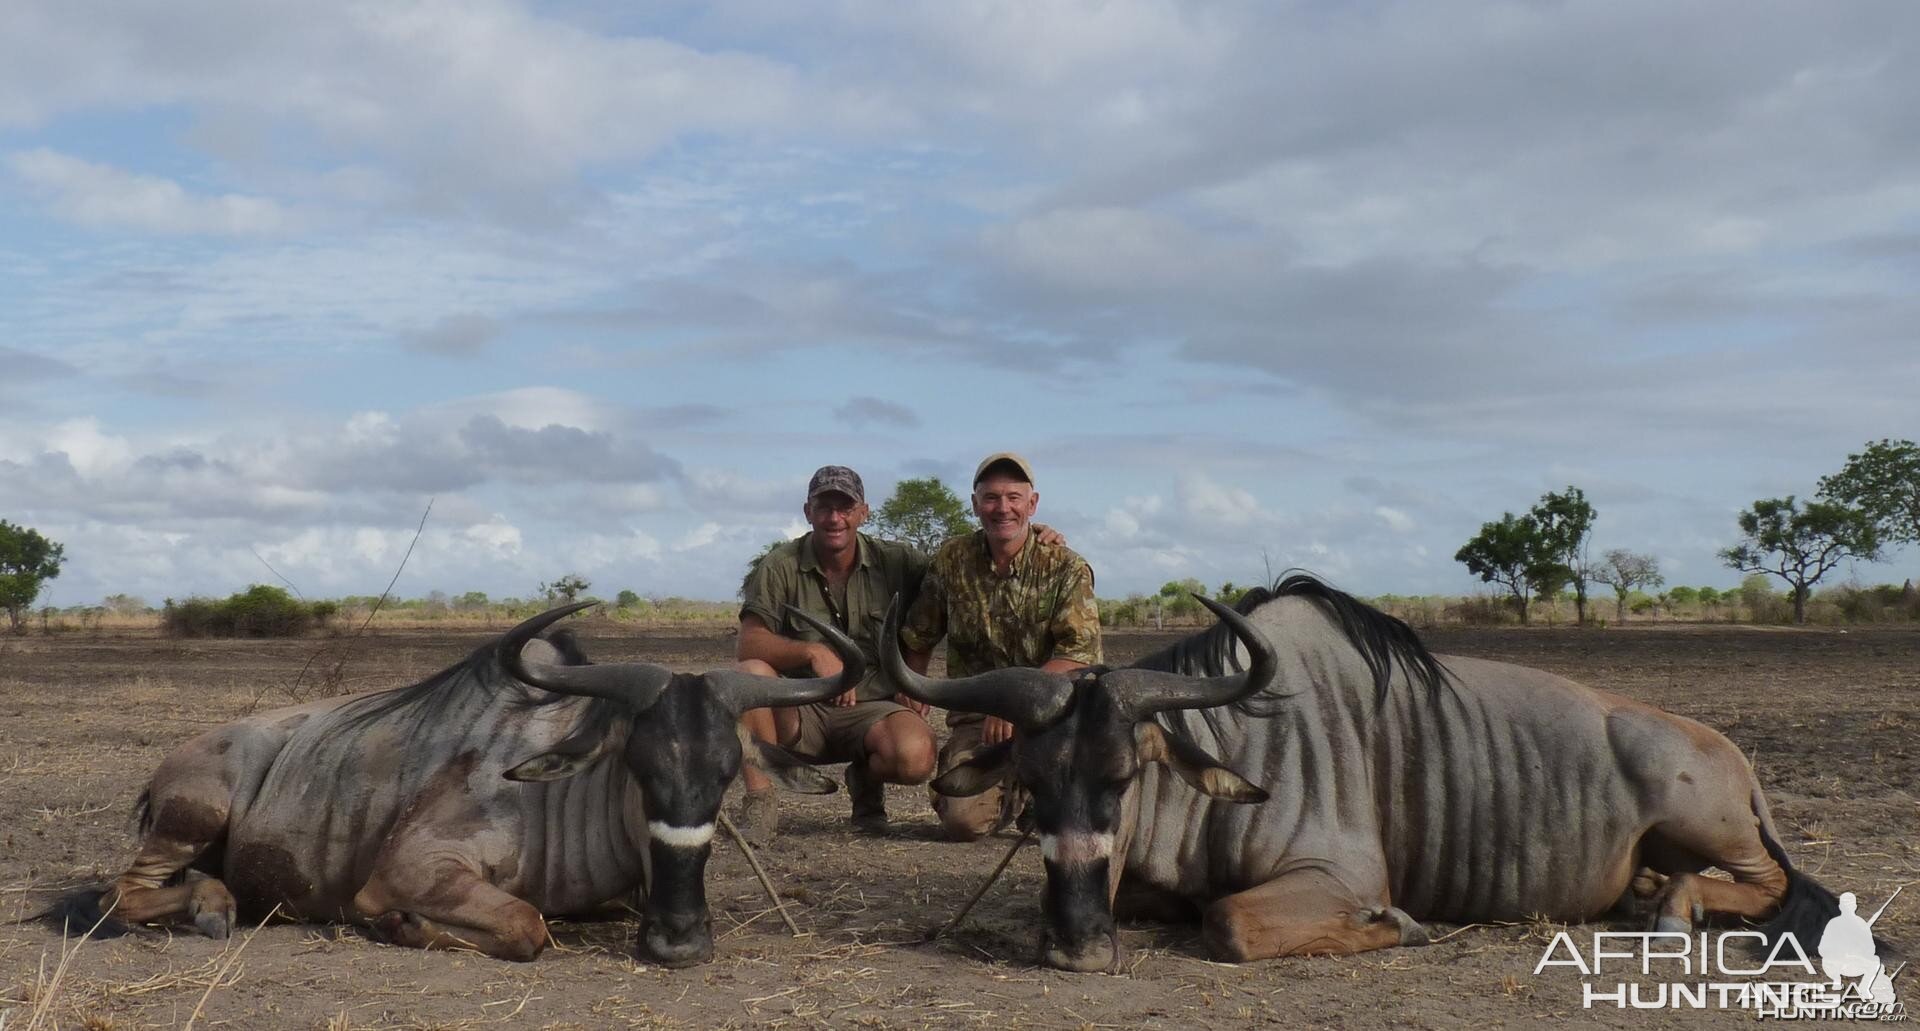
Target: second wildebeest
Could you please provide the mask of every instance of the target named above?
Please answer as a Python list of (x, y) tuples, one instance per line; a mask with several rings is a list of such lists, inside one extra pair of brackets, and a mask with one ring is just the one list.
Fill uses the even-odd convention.
[[(1296, 575), (1243, 601), (1239, 612), (1203, 598), (1222, 623), (1126, 669), (1088, 669), (1070, 678), (1034, 670), (1004, 670), (948, 682), (917, 676), (903, 664), (890, 624), (880, 657), (899, 690), (932, 704), (999, 715), (1014, 723), (1017, 736), (943, 775), (935, 790), (967, 795), (1010, 776), (1029, 792), (1047, 868), (1045, 961), (1068, 970), (1108, 970), (1120, 960), (1112, 913), (1115, 900), (1184, 904), (1199, 911), (1206, 948), (1219, 960), (1240, 961), (1292, 954), (1356, 952), (1428, 940), (1420, 920), (1588, 920), (1616, 906), (1629, 891), (1653, 898), (1658, 930), (1685, 930), (1708, 915), (1774, 919), (1770, 930), (1793, 930), (1805, 949), (1836, 909), (1831, 894), (1790, 867), (1754, 773), (1731, 741), (1697, 722), (1536, 670), (1496, 662), (1432, 655), (1408, 626), (1309, 576)], [(1708, 866), (1727, 871), (1731, 882), (1700, 875)]]
[(531, 960), (549, 941), (543, 915), (588, 912), (643, 885), (647, 899), (638, 951), (656, 963), (682, 965), (712, 958), (713, 942), (703, 880), (721, 796), (745, 757), (791, 787), (824, 794), (834, 783), (772, 746), (742, 740), (736, 721), (744, 709), (809, 703), (843, 692), (859, 680), (865, 667), (859, 648), (830, 626), (817, 627), (846, 663), (839, 677), (803, 679), (758, 677), (727, 670), (682, 675), (652, 663), (585, 664), (562, 637), (558, 647), (535, 636), (587, 602), (536, 615), (461, 662), (411, 687), (371, 695), (334, 698), (240, 719), (184, 744), (163, 761), (140, 799), (143, 839), (136, 859), (99, 900), (119, 920), (145, 922), (189, 918), (203, 933), (224, 938), (239, 914), (359, 923), (396, 944), (425, 948), (468, 947), (500, 958)]

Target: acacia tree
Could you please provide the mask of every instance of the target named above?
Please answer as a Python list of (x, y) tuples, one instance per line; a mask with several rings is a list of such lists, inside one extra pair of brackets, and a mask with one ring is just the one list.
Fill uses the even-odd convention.
[(1665, 581), (1654, 556), (1635, 553), (1622, 549), (1609, 549), (1594, 572), (1594, 580), (1612, 587), (1616, 594), (1616, 621), (1625, 622), (1627, 596), (1637, 587), (1660, 587)]
[(972, 531), (967, 508), (948, 486), (936, 477), (900, 480), (892, 494), (874, 515), (873, 530), (876, 536), (908, 544), (922, 553), (930, 553), (945, 540)]
[[(1588, 546), (1596, 513), (1580, 488), (1569, 485), (1563, 493), (1548, 492), (1530, 511), (1548, 561), (1543, 564), (1535, 585), (1545, 594), (1570, 581), (1574, 589), (1578, 624), (1585, 625), (1587, 621), (1587, 585), (1597, 578), (1588, 555)], [(1549, 577), (1554, 581), (1550, 586), (1546, 581)]]
[(1873, 518), (1883, 544), (1920, 543), (1920, 446), (1909, 440), (1884, 439), (1870, 444), (1860, 453), (1851, 454), (1840, 473), (1824, 477), (1819, 481), (1819, 495), (1823, 498), (1863, 510)]
[(539, 592), (550, 601), (558, 600), (568, 604), (574, 602), (578, 596), (590, 588), (590, 581), (576, 573), (568, 573), (549, 583), (539, 584)]
[(5, 608), (11, 629), (16, 632), (23, 630), (32, 605), (45, 583), (59, 574), (64, 554), (63, 546), (46, 538), (35, 530), (0, 520), (0, 608)]
[(1484, 582), (1499, 584), (1507, 589), (1523, 623), (1529, 622), (1531, 593), (1544, 584), (1551, 589), (1558, 574), (1550, 552), (1550, 544), (1541, 534), (1539, 525), (1531, 515), (1518, 516), (1506, 511), (1500, 521), (1484, 523), (1479, 533), (1458, 550), (1454, 557)]
[(1795, 624), (1805, 624), (1805, 607), (1810, 588), (1844, 559), (1851, 557), (1870, 561), (1877, 558), (1880, 545), (1879, 529), (1875, 517), (1862, 509), (1835, 502), (1809, 502), (1802, 509), (1791, 494), (1784, 498), (1758, 500), (1738, 517), (1743, 541), (1718, 553), (1728, 566), (1745, 573), (1767, 573), (1783, 579), (1792, 589)]

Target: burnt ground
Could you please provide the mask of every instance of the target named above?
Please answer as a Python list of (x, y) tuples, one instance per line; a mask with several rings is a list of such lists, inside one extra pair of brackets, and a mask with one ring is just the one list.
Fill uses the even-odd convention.
[[(633, 961), (628, 921), (555, 921), (556, 946), (530, 965), (380, 946), (351, 929), (274, 924), (226, 943), (158, 932), (64, 950), (59, 934), (36, 922), (0, 927), (0, 1027), (62, 1027), (419, 1028), (688, 1026), (1229, 1027), (1269, 1023), (1333, 1027), (1709, 1026), (1750, 1019), (1741, 1013), (1582, 1011), (1578, 975), (1566, 970), (1531, 972), (1557, 925), (1433, 926), (1438, 944), (1353, 957), (1283, 960), (1237, 967), (1207, 962), (1192, 926), (1140, 925), (1122, 931), (1131, 958), (1120, 976), (1070, 975), (1033, 966), (1041, 868), (1035, 849), (1024, 850), (955, 936), (930, 945), (918, 939), (953, 914), (1013, 841), (1011, 836), (962, 845), (936, 841), (923, 789), (892, 788), (893, 835), (857, 837), (845, 824), (845, 795), (783, 801), (783, 837), (761, 855), (805, 935), (790, 938), (731, 842), (718, 844), (709, 877), (720, 957), (708, 966), (672, 972)], [(1859, 892), (1865, 912), (1920, 876), (1920, 633), (1903, 629), (1808, 630), (1687, 627), (1592, 630), (1435, 629), (1426, 635), (1436, 651), (1522, 662), (1652, 702), (1722, 730), (1754, 759), (1792, 857), (1829, 886)], [(301, 696), (400, 686), (462, 657), (484, 632), (396, 631), (352, 642), (173, 642), (139, 634), (0, 638), (0, 919), (35, 913), (63, 890), (112, 877), (133, 853), (130, 803), (168, 749), (250, 707), (284, 705)], [(681, 668), (710, 668), (732, 655), (728, 632), (630, 629), (606, 624), (584, 634), (595, 658), (643, 657)], [(1920, 952), (1920, 892), (1909, 892), (1876, 925), (1885, 937)], [(1137, 633), (1109, 637), (1109, 658), (1123, 662), (1170, 639)], [(1897, 982), (1920, 1000), (1920, 978)]]

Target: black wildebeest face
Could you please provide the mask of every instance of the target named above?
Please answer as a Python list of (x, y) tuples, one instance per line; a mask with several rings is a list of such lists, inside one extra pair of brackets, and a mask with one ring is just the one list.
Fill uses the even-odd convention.
[(1144, 762), (1163, 762), (1200, 791), (1228, 801), (1258, 803), (1268, 796), (1197, 746), (1151, 719), (1159, 711), (1226, 704), (1266, 688), (1278, 673), (1272, 647), (1238, 613), (1202, 598), (1245, 642), (1253, 661), (1245, 674), (1205, 678), (1138, 670), (1083, 669), (1068, 677), (1030, 669), (1005, 669), (958, 680), (938, 681), (912, 674), (898, 652), (896, 602), (878, 648), (887, 674), (901, 691), (934, 705), (1004, 717), (1016, 727), (1014, 739), (983, 750), (934, 781), (935, 790), (948, 795), (975, 795), (1010, 777), (1029, 793), (1048, 878), (1044, 907), (1047, 926), (1045, 960), (1050, 966), (1077, 971), (1111, 970), (1121, 960), (1110, 906), (1129, 830), (1123, 820), (1126, 795)]
[[(747, 739), (738, 727), (738, 715), (746, 709), (809, 704), (848, 690), (863, 677), (866, 664), (856, 645), (835, 629), (798, 613), (820, 631), (843, 660), (839, 677), (803, 679), (753, 676), (728, 670), (683, 675), (646, 662), (564, 667), (522, 660), (520, 648), (543, 625), (585, 605), (558, 608), (515, 629), (503, 640), (501, 655), (508, 671), (528, 684), (557, 693), (598, 697), (618, 702), (631, 719), (621, 759), (641, 791), (647, 822), (647, 912), (640, 938), (641, 951), (657, 962), (675, 967), (711, 959), (713, 951), (709, 912), (704, 891), (704, 871), (724, 790), (738, 772), (744, 754), (777, 781), (796, 790), (824, 793), (835, 789), (833, 782), (778, 748)], [(507, 772), (509, 779), (548, 781), (572, 776), (593, 765), (611, 746), (608, 726), (583, 727), (550, 751), (520, 764)]]

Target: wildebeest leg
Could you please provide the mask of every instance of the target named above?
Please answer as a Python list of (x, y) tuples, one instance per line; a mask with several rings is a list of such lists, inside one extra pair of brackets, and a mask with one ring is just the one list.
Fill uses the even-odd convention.
[(1199, 916), (1198, 908), (1192, 900), (1176, 892), (1149, 885), (1136, 878), (1123, 878), (1120, 882), (1112, 904), (1116, 922), (1151, 922), (1170, 923), (1191, 922)]
[(1240, 962), (1289, 955), (1348, 954), (1401, 945), (1427, 944), (1426, 930), (1404, 912), (1381, 899), (1364, 901), (1336, 878), (1319, 869), (1303, 869), (1286, 874), (1251, 889), (1216, 900), (1204, 909), (1201, 934), (1210, 953), (1219, 961)]
[(456, 860), (447, 859), (431, 865), (386, 864), (353, 899), (356, 913), (391, 943), (423, 949), (469, 948), (500, 959), (532, 961), (550, 940), (542, 914), (530, 904), (485, 881), (476, 872)]
[(1722, 818), (1724, 814), (1710, 810), (1662, 824), (1656, 833), (1712, 865), (1731, 873), (1733, 882), (1702, 876), (1695, 868), (1672, 871), (1657, 896), (1655, 929), (1662, 931), (1686, 931), (1709, 914), (1727, 914), (1757, 920), (1774, 914), (1787, 893), (1788, 875), (1767, 852), (1760, 838), (1756, 814), (1750, 809), (1733, 818)]
[(184, 870), (226, 832), (226, 795), (220, 793), (218, 806), (199, 800), (211, 793), (203, 792), (191, 797), (172, 793), (152, 800), (153, 819), (134, 862), (111, 886), (100, 902), (116, 918), (134, 923), (161, 922), (185, 916), (206, 936), (222, 940), (230, 935), (235, 918), (236, 902), (224, 884), (214, 878), (191, 874), (183, 883), (166, 884)]

